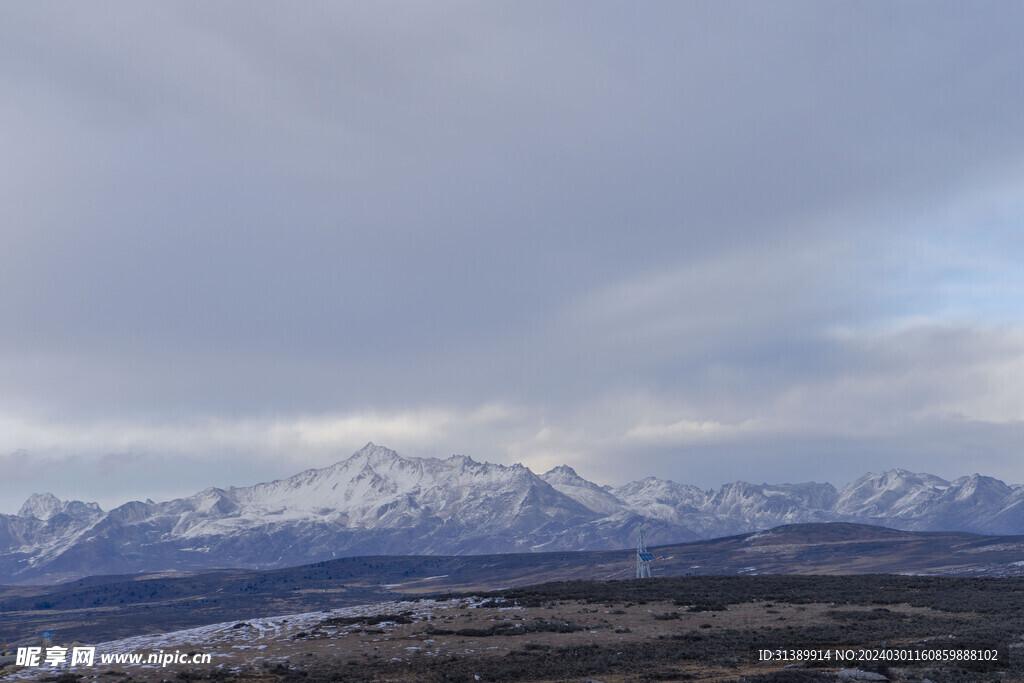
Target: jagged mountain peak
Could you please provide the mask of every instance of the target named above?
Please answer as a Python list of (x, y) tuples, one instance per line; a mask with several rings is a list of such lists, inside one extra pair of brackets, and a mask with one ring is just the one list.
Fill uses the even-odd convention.
[(950, 486), (950, 482), (931, 474), (925, 473), (915, 473), (899, 468), (876, 473), (868, 473), (843, 487), (840, 492), (840, 500), (852, 499), (865, 499), (880, 495), (892, 496), (897, 494), (901, 495), (914, 490), (927, 489), (942, 490)]
[(19, 511), (17, 516), (28, 517), (33, 517), (37, 519), (44, 520), (48, 519), (62, 508), (62, 501), (50, 493), (34, 493), (28, 498)]
[(710, 521), (703, 517), (702, 510), (709, 502), (709, 494), (695, 487), (653, 477), (647, 477), (642, 480), (631, 482), (613, 489), (614, 495), (625, 502), (634, 510), (645, 516), (651, 517), (674, 524), (686, 524), (683, 520), (686, 515), (702, 515), (687, 527), (706, 528)]
[(386, 461), (399, 459), (404, 460), (405, 458), (395, 451), (384, 446), (378, 446), (371, 441), (350, 456), (347, 460), (359, 460)]
[(60, 499), (52, 494), (33, 494), (17, 512), (18, 517), (34, 517), (37, 519), (49, 519), (56, 512), (60, 509)]
[(975, 474), (955, 479), (951, 484), (950, 488), (956, 490), (956, 500), (966, 500), (971, 498), (988, 497), (1005, 497), (1012, 493), (1013, 489), (1000, 480), (975, 473)]
[(902, 468), (896, 468), (877, 473), (869, 473), (848, 484), (839, 491), (834, 509), (837, 513), (863, 519), (896, 518), (916, 518), (935, 507), (951, 484), (942, 478), (926, 473), (915, 473)]
[(560, 465), (543, 474), (540, 478), (557, 490), (567, 496), (575, 500), (593, 512), (604, 515), (609, 515), (623, 511), (626, 505), (611, 489), (599, 486), (579, 476), (573, 468), (567, 465)]
[[(467, 472), (474, 472), (483, 470), (489, 467), (496, 467), (492, 463), (475, 461), (472, 457), (462, 454), (455, 454), (442, 461), (446, 466), (458, 471)], [(500, 465), (497, 467), (505, 467)]]
[(990, 476), (982, 475), (978, 473), (959, 477), (951, 482), (953, 485), (960, 485), (968, 483), (978, 484), (976, 483), (996, 484), (1005, 486), (1005, 483), (1000, 480)]
[(88, 503), (75, 500), (63, 501), (51, 493), (33, 493), (22, 506), (16, 516), (34, 518), (42, 521), (46, 521), (59, 514), (64, 513), (74, 517), (88, 517), (103, 514), (98, 504), (92, 502)]
[(895, 486), (906, 485), (948, 486), (950, 482), (929, 473), (917, 473), (901, 468), (895, 468), (878, 473), (868, 473), (859, 478), (854, 484), (870, 484), (876, 487), (882, 487), (891, 488)]
[(681, 491), (679, 490), (693, 491), (700, 490), (688, 484), (678, 484), (672, 480), (659, 478), (652, 476), (627, 483), (613, 489), (616, 492), (648, 490), (652, 490)]
[(556, 481), (561, 482), (582, 482), (587, 481), (582, 477), (571, 467), (567, 465), (559, 465), (539, 476), (549, 483)]

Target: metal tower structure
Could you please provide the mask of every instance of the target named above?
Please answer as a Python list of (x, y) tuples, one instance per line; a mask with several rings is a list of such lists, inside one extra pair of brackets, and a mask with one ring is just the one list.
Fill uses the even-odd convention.
[(642, 524), (637, 531), (636, 571), (636, 578), (651, 578), (650, 564), (654, 559), (654, 555), (647, 550), (645, 538), (645, 528)]

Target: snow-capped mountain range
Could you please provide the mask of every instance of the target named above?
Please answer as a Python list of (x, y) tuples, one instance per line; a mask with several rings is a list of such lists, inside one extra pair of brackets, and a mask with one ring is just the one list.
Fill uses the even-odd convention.
[(325, 468), (307, 470), (286, 479), (240, 488), (209, 488), (190, 497), (163, 502), (131, 502), (105, 513), (94, 503), (62, 501), (50, 494), (33, 494), (16, 515), (0, 515), (0, 583), (46, 582), (99, 574), (226, 567), (273, 568), (344, 556), (402, 554), (460, 554), (603, 549), (631, 546), (636, 526), (645, 523), (650, 544), (688, 541), (744, 533), (792, 523), (841, 521), (882, 525), (906, 530), (965, 531), (1001, 534), (1024, 534), (1024, 489), (976, 474), (951, 481), (899, 469), (866, 475), (838, 490), (829, 483), (771, 484), (730, 483), (713, 492), (651, 477), (615, 488), (595, 485), (564, 465), (538, 476), (525, 467), (479, 463), (464, 455), (443, 459), (406, 457), (371, 443), (345, 460)]

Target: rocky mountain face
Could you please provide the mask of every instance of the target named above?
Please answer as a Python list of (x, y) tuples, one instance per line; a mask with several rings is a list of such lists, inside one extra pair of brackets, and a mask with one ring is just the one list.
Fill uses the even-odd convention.
[(49, 494), (34, 494), (16, 515), (0, 515), (0, 583), (48, 582), (89, 575), (230, 567), (271, 568), (354, 555), (467, 554), (620, 548), (631, 546), (638, 524), (646, 525), (650, 545), (732, 535), (793, 523), (841, 521), (874, 524), (909, 530), (968, 531), (1005, 534), (1024, 533), (1024, 490), (978, 474), (948, 482), (932, 475), (897, 470), (865, 476), (839, 490), (829, 484), (812, 483), (775, 485), (734, 482), (712, 492), (651, 477), (615, 488), (599, 486), (579, 476), (572, 468), (563, 465), (539, 476), (519, 464), (507, 467), (456, 456), (446, 459), (406, 458), (387, 448), (369, 444), (349, 458), (326, 468), (308, 470), (286, 479), (243, 488), (207, 489), (190, 497), (164, 502), (131, 502), (105, 513), (95, 504), (61, 500)]

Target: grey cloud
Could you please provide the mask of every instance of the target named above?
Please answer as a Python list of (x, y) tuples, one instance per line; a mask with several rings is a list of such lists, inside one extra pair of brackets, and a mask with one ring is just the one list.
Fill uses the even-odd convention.
[[(0, 91), (12, 105), (0, 113), (0, 137), (8, 163), (0, 172), (0, 199), (10, 211), (0, 244), (0, 410), (64, 424), (130, 418), (152, 425), (212, 416), (256, 420), (439, 407), (467, 412), (494, 401), (522, 407), (527, 416), (510, 431), (489, 433), (494, 453), (547, 426), (561, 434), (598, 430), (586, 413), (597, 403), (648, 394), (665, 405), (666, 418), (741, 421), (805, 386), (827, 385), (842, 376), (893, 378), (886, 410), (926, 412), (955, 402), (949, 379), (992, 350), (990, 321), (977, 320), (948, 348), (930, 321), (952, 300), (947, 256), (920, 248), (932, 240), (978, 256), (1001, 254), (1010, 271), (1023, 255), (1014, 230), (988, 230), (984, 244), (970, 237), (985, 202), (934, 228), (927, 225), (939, 206), (1017, 182), (1024, 143), (1018, 124), (1024, 90), (1018, 3), (993, 3), (980, 10), (953, 3), (790, 3), (762, 6), (740, 3), (563, 4), (304, 5), (286, 10), (270, 3), (72, 6), (6, 5), (0, 27)], [(838, 342), (836, 329), (859, 330), (919, 316), (926, 339)], [(932, 381), (901, 389), (898, 343), (941, 358)], [(892, 453), (865, 436), (834, 444), (797, 426), (791, 439), (880, 462)], [(580, 440), (564, 446), (569, 455), (589, 448), (596, 467), (615, 476), (617, 451)], [(785, 459), (783, 447), (721, 445), (730, 458)], [(651, 454), (652, 473), (686, 472), (666, 448)], [(873, 413), (860, 399), (836, 397), (838, 412)], [(469, 445), (442, 441), (419, 447), (469, 452)], [(487, 451), (486, 431), (462, 434)], [(963, 393), (986, 392), (980, 378)], [(1010, 357), (1019, 341), (1002, 338)], [(933, 443), (907, 430), (906, 441)]]

